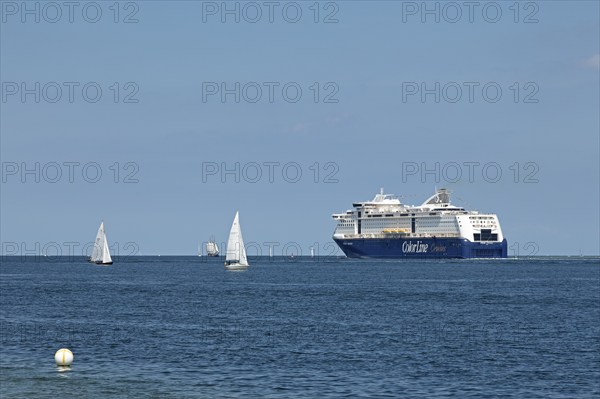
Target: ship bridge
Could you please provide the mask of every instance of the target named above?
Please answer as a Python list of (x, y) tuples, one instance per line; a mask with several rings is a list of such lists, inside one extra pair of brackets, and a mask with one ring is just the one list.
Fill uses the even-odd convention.
[(419, 208), (426, 210), (437, 210), (460, 211), (464, 211), (464, 209), (455, 206), (451, 204), (450, 197), (450, 191), (446, 189), (442, 188), (437, 190), (435, 194), (430, 197), (424, 202), (423, 202)]

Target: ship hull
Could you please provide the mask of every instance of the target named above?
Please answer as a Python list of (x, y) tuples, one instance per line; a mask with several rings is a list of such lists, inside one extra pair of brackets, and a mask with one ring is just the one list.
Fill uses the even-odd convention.
[(349, 239), (333, 238), (347, 257), (352, 258), (386, 258), (390, 259), (413, 258), (423, 259), (432, 258), (460, 258), (464, 259), (475, 258), (507, 258), (507, 242), (505, 238), (502, 242), (473, 242), (460, 238), (353, 238)]

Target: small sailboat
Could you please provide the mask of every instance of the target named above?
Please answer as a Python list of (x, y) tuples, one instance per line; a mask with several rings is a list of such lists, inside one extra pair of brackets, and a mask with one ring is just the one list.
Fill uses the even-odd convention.
[(110, 265), (113, 263), (111, 258), (108, 244), (103, 222), (101, 222), (96, 238), (94, 245), (92, 254), (89, 261), (96, 264), (106, 265)]
[(218, 257), (219, 255), (219, 249), (217, 244), (214, 239), (213, 237), (210, 241), (206, 243), (206, 251), (208, 256), (214, 257)]
[(229, 270), (245, 270), (249, 266), (244, 245), (239, 219), (239, 212), (236, 213), (231, 229), (227, 245), (225, 265), (225, 268)]

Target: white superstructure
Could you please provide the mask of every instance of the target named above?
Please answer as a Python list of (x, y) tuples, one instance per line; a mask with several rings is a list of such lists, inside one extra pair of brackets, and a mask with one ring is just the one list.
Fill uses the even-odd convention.
[(462, 238), (472, 242), (502, 242), (504, 237), (496, 214), (480, 213), (476, 211), (469, 211), (451, 204), (449, 191), (445, 189), (440, 189), (419, 206), (411, 206), (401, 203), (397, 196), (383, 193), (383, 189), (370, 201), (353, 203), (354, 209), (345, 212), (331, 215), (338, 222), (333, 239), (374, 238), (401, 237), (406, 238)]

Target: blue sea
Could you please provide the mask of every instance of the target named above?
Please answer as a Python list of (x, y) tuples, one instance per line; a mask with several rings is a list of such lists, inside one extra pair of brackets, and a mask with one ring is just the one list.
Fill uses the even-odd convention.
[[(331, 258), (250, 258), (251, 266), (246, 272), (224, 271), (223, 258), (175, 257), (119, 257), (111, 267), (95, 266), (80, 258), (3, 257), (0, 269), (0, 397), (5, 398), (111, 398), (134, 397), (161, 398), (292, 398), (353, 397), (600, 398), (600, 260), (596, 258), (543, 258), (492, 260), (402, 261), (355, 260)], [(75, 358), (70, 370), (58, 369), (54, 363), (54, 352), (63, 346), (72, 350)]]

